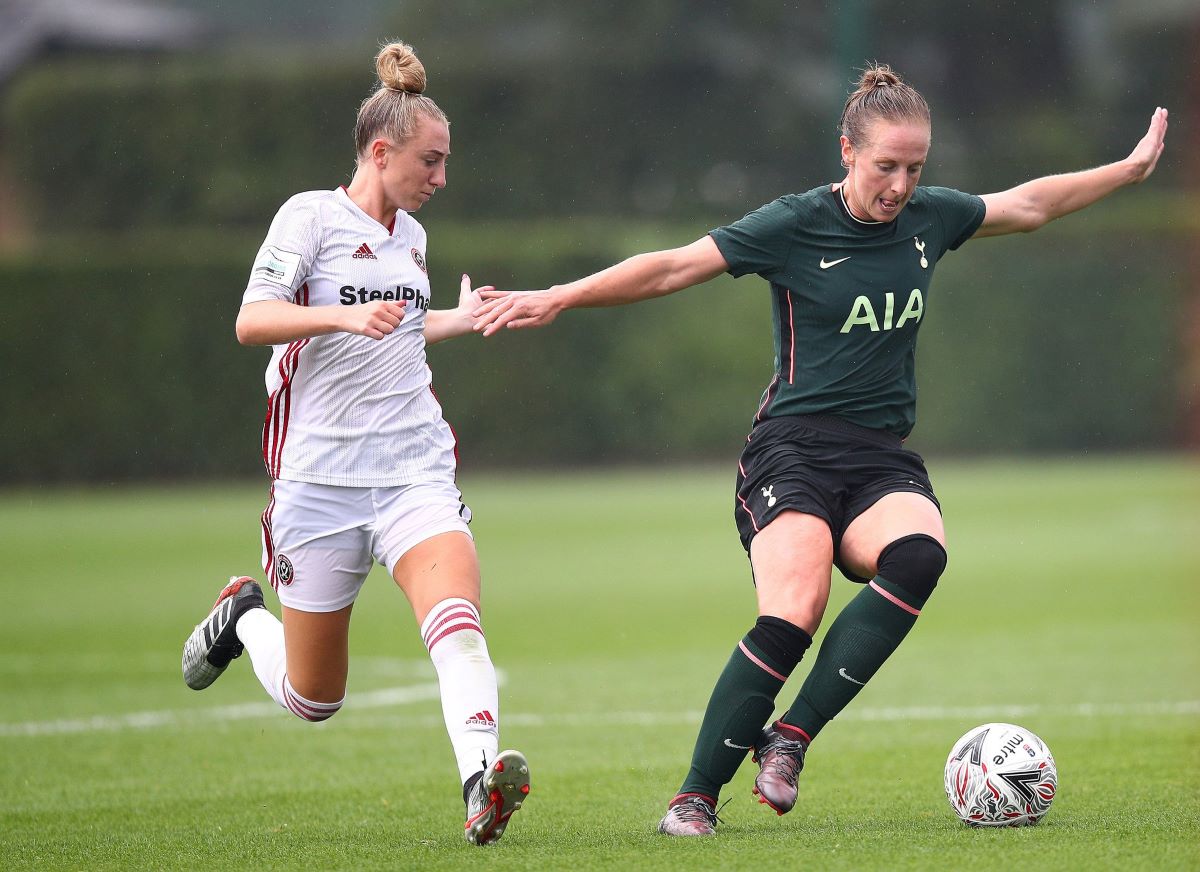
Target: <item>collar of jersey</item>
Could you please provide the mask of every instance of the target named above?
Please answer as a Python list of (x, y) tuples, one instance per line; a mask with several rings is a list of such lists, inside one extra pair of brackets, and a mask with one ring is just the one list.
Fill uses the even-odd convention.
[(381, 224), (361, 209), (349, 196), (345, 185), (339, 185), (335, 191), (335, 195), (345, 207), (361, 220), (388, 233), (389, 236), (395, 236), (397, 227), (401, 220), (401, 213), (398, 209), (391, 228)]
[(878, 226), (887, 223), (882, 221), (866, 221), (859, 219), (853, 214), (844, 197), (844, 185), (837, 189), (837, 193), (840, 201), (846, 213), (852, 220), (861, 225), (866, 226)]

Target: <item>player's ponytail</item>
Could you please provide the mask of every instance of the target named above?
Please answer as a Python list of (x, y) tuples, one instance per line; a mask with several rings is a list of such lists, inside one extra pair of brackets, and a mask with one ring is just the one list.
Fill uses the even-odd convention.
[(427, 85), (425, 69), (410, 45), (396, 41), (382, 46), (376, 57), (377, 88), (360, 106), (355, 129), (356, 153), (361, 160), (374, 138), (382, 135), (400, 143), (412, 136), (421, 116), (449, 123), (445, 115), (433, 100), (423, 94)]
[(869, 125), (880, 119), (896, 122), (915, 121), (930, 124), (930, 111), (927, 103), (920, 93), (904, 82), (900, 76), (887, 65), (876, 63), (863, 70), (855, 90), (846, 101), (839, 125), (841, 133), (858, 149), (867, 145)]

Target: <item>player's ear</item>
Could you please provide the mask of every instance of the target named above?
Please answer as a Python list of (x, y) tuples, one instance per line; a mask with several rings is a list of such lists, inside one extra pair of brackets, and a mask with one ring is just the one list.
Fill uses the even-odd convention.
[(854, 147), (850, 140), (844, 135), (840, 135), (841, 162), (846, 169), (853, 165), (855, 156), (855, 152)]
[(389, 141), (383, 138), (377, 138), (371, 142), (368, 151), (372, 161), (379, 170), (385, 169), (387, 163), (387, 154), (391, 144)]

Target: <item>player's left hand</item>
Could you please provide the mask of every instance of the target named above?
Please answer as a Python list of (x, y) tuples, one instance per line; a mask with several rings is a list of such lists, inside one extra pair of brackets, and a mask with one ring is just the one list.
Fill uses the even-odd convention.
[(1135, 184), (1145, 180), (1154, 170), (1164, 149), (1165, 137), (1168, 125), (1168, 109), (1158, 107), (1152, 117), (1148, 131), (1131, 153), (1127, 161), (1133, 168), (1135, 173), (1134, 180)]
[(485, 302), (481, 292), (489, 292), (495, 290), (494, 286), (488, 285), (473, 289), (469, 275), (463, 273), (460, 285), (460, 294), (456, 310), (459, 315), (469, 320), (474, 317), (474, 312)]

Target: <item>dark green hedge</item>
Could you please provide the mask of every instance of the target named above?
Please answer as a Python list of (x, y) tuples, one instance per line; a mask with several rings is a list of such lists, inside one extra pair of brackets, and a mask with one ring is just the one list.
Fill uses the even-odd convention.
[[(6, 304), (0, 317), (0, 372), (4, 373), (0, 482), (261, 475), (257, 446), (265, 402), (261, 376), (269, 352), (237, 345), (232, 324), (258, 236), (187, 242), (149, 236), (131, 250), (58, 241), (45, 251), (0, 262)], [(1181, 254), (1121, 232), (1091, 232), (1082, 217), (1070, 230), (1049, 228), (1034, 236), (971, 243), (943, 263), (933, 290), (920, 351), (921, 409), (913, 447), (939, 451), (1066, 451), (1162, 448), (1174, 445), (1181, 407), (1179, 324), (1181, 280), (1169, 267)], [(491, 341), (469, 336), (430, 349), (435, 385), (460, 438), (465, 467), (625, 461), (720, 459), (732, 462), (772, 369), (766, 283), (725, 278), (671, 297), (630, 307), (567, 313), (547, 331), (509, 333)], [(436, 308), (454, 300), (459, 269), (502, 286), (538, 285), (574, 277), (639, 249), (685, 243), (704, 231), (574, 224), (465, 227), (429, 222)]]
[[(362, 57), (280, 61), (276, 58), (172, 58), (148, 67), (146, 61), (48, 63), (25, 73), (3, 97), (4, 151), (41, 228), (61, 227), (67, 203), (74, 226), (105, 228), (260, 226), (298, 188), (329, 188), (348, 182), (354, 168), (353, 130), (358, 106), (374, 86), (371, 58), (365, 51)], [(478, 66), (463, 59), (431, 71), (430, 93), (451, 118), (453, 155), (448, 170), (448, 188), (435, 199), (440, 214), (461, 219), (576, 215), (665, 216), (705, 211), (722, 216), (740, 202), (769, 199), (783, 184), (780, 171), (797, 152), (824, 154), (831, 169), (836, 141), (800, 113), (767, 113), (761, 104), (779, 96), (736, 79), (714, 80), (706, 64), (693, 58), (649, 58), (637, 72), (659, 85), (633, 99), (622, 83), (633, 74), (614, 60), (588, 69), (584, 78), (550, 77), (516, 63), (481, 76)], [(694, 81), (706, 81), (702, 99), (676, 99)], [(752, 124), (762, 133), (747, 141), (736, 131)]]

